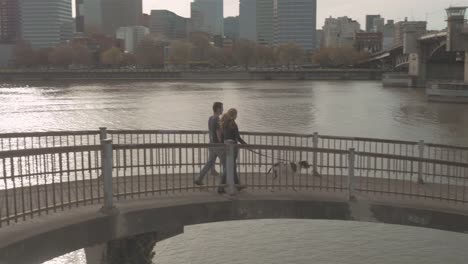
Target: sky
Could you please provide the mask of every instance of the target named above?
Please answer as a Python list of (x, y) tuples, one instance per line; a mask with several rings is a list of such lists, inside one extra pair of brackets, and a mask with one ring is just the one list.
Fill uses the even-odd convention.
[[(317, 23), (317, 27), (321, 28), (326, 17), (347, 16), (357, 20), (361, 23), (361, 27), (365, 29), (365, 14), (380, 14), (387, 19), (393, 19), (397, 21), (404, 20), (405, 16), (410, 20), (426, 20), (426, 16), (429, 23), (429, 29), (441, 29), (445, 28), (445, 8), (457, 5), (467, 5), (467, 1), (459, 0), (385, 0), (318, 0)], [(168, 9), (182, 16), (190, 17), (190, 3), (193, 0), (143, 0), (145, 13), (153, 9)], [(224, 0), (225, 8), (225, 16), (229, 16), (238, 15), (239, 4), (238, 0)]]
[[(361, 24), (361, 28), (365, 28), (365, 14), (381, 14), (384, 18), (399, 21), (404, 20), (406, 16), (410, 20), (428, 20), (429, 23), (428, 28), (438, 30), (445, 28), (446, 24), (445, 19), (445, 8), (450, 6), (467, 5), (467, 0), (384, 0), (318, 0), (317, 21), (317, 27), (321, 28), (324, 22), (325, 18), (331, 16), (335, 17), (342, 16), (347, 16), (359, 21)], [(153, 9), (167, 9), (185, 17), (190, 17), (190, 3), (193, 0), (143, 0), (144, 8), (144, 13), (149, 13)], [(236, 16), (239, 12), (239, 0), (224, 0), (225, 8), (225, 16)]]

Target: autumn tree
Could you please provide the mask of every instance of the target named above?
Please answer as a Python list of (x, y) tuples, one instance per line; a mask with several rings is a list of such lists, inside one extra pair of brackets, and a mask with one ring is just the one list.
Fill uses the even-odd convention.
[(20, 41), (15, 44), (14, 51), (15, 63), (17, 67), (30, 67), (34, 65), (35, 63), (35, 53), (30, 43), (26, 41)]
[(228, 49), (224, 48), (223, 51), (223, 58), (224, 66), (231, 66), (235, 65), (236, 61), (235, 62), (233, 51), (232, 49)]
[(96, 34), (102, 34), (102, 30), (100, 30), (98, 26), (92, 25), (85, 25), (85, 26), (84, 30), (86, 35), (91, 36), (92, 36)]
[(193, 47), (191, 43), (180, 41), (175, 41), (171, 43), (170, 48), (170, 60), (173, 64), (181, 66), (185, 66), (188, 65), (192, 57), (192, 51)]
[(324, 48), (318, 51), (312, 56), (312, 60), (316, 63), (322, 66), (327, 67), (353, 66), (367, 59), (369, 55), (364, 52), (359, 52), (355, 50), (352, 46), (346, 46), (344, 47)]
[(302, 48), (297, 45), (293, 43), (287, 43), (289, 44), (284, 44), (279, 46), (277, 49), (277, 55), (278, 59), (283, 65), (287, 65), (288, 67), (291, 65), (297, 65), (301, 63), (303, 61), (304, 57), (304, 52)]
[(239, 64), (244, 66), (247, 71), (249, 67), (255, 59), (255, 48), (256, 46), (254, 42), (247, 40), (240, 40), (234, 44), (233, 51), (235, 60), (239, 63), (237, 64)]
[(324, 67), (329, 67), (333, 65), (332, 56), (331, 57), (332, 49), (330, 48), (323, 48), (319, 50), (312, 54), (312, 62)]
[(101, 63), (102, 65), (106, 65), (114, 67), (121, 65), (121, 64), (123, 60), (123, 53), (120, 49), (116, 47), (113, 47), (105, 51), (101, 54)]
[(276, 60), (274, 47), (258, 44), (256, 47), (256, 61), (257, 65), (261, 65), (265, 66), (268, 65), (272, 65), (274, 64)]
[(212, 46), (208, 51), (209, 60), (208, 61), (211, 66), (216, 67), (222, 67), (226, 65), (226, 57), (225, 59), (223, 48), (216, 47)]
[(156, 40), (150, 37), (148, 37), (141, 41), (137, 48), (135, 53), (136, 59), (137, 64), (146, 67), (159, 67), (164, 64), (164, 51), (165, 43)]
[(60, 45), (52, 50), (49, 54), (48, 58), (51, 65), (59, 67), (67, 67), (73, 63), (74, 53), (74, 52), (73, 48), (69, 45)]
[(88, 47), (87, 47), (83, 45), (74, 45), (72, 46), (73, 52), (73, 64), (78, 65), (84, 66), (88, 66), (92, 64), (93, 62), (93, 57), (91, 52)]
[(51, 63), (50, 63), (49, 59), (49, 55), (53, 50), (53, 48), (42, 48), (35, 51), (35, 65), (41, 66), (44, 67), (49, 67)]
[(333, 63), (333, 66), (347, 66), (353, 63), (356, 51), (350, 46), (346, 46), (346, 47), (335, 48), (331, 50), (331, 52), (330, 56)]
[(361, 51), (360, 53), (359, 51), (357, 56), (356, 54), (356, 62), (352, 65), (354, 65), (368, 61), (371, 55), (370, 53), (365, 51)]
[(213, 47), (210, 51), (210, 57), (209, 61), (210, 65), (217, 67), (223, 67), (236, 65), (236, 61), (234, 57), (233, 50), (229, 48), (223, 48)]
[(130, 53), (124, 53), (123, 56), (122, 65), (130, 66), (138, 64), (137, 63), (136, 56), (134, 54)]
[(194, 33), (196, 34), (192, 34), (190, 38), (190, 42), (193, 46), (192, 53), (192, 59), (195, 61), (207, 61), (211, 58), (209, 58), (211, 52), (212, 47), (209, 36), (205, 34), (201, 33)]

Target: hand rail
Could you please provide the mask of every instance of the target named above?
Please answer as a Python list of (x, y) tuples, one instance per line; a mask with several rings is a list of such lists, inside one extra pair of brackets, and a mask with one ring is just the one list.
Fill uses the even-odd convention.
[[(35, 137), (83, 136), (86, 135), (99, 135), (100, 131), (98, 130), (86, 130), (84, 131), (61, 131), (39, 132), (4, 133), (0, 133), (0, 139), (15, 139), (22, 140), (26, 138)], [(146, 135), (150, 134), (189, 135), (193, 134), (208, 135), (207, 130), (106, 130), (109, 135)], [(362, 142), (385, 143), (397, 144), (414, 145), (419, 145), (418, 141), (397, 140), (391, 139), (385, 139), (361, 137), (326, 135), (319, 135), (319, 139), (342, 140), (357, 141)], [(313, 138), (314, 134), (287, 133), (277, 132), (241, 132), (241, 135), (248, 136), (264, 136), (287, 137), (292, 137)], [(427, 146), (443, 148), (449, 148), (461, 150), (468, 150), (468, 146), (461, 146), (444, 144), (426, 143)]]
[[(301, 189), (307, 191), (319, 191), (340, 192), (347, 195), (348, 199), (355, 199), (360, 193), (376, 195), (397, 195), (419, 199), (428, 199), (451, 203), (468, 204), (468, 163), (448, 160), (441, 160), (418, 156), (409, 156), (394, 154), (327, 148), (278, 145), (236, 145), (193, 143), (112, 144), (109, 139), (101, 145), (72, 146), (6, 151), (0, 151), (0, 227), (61, 211), (92, 204), (103, 204), (103, 213), (112, 212), (114, 199), (137, 199), (151, 195), (160, 195), (187, 192), (198, 189), (192, 178), (201, 172), (203, 164), (207, 161), (209, 151), (223, 149), (219, 152), (221, 163), (227, 165), (227, 185), (229, 194), (236, 195), (239, 185), (239, 179), (252, 187), (252, 191), (274, 189)], [(206, 187), (210, 190), (217, 188), (216, 177), (209, 177)]]

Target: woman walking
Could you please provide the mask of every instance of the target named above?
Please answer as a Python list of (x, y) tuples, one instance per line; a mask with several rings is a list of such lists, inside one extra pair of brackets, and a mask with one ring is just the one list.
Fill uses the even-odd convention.
[[(247, 144), (240, 136), (239, 130), (238, 126), (236, 122), (238, 112), (235, 108), (231, 108), (224, 114), (220, 120), (223, 138), (224, 143), (239, 144)], [(246, 186), (241, 186), (237, 171), (237, 164), (238, 150), (236, 147), (234, 155), (234, 181), (237, 186), (238, 190), (244, 189)], [(226, 154), (223, 159), (223, 163), (224, 167), (221, 185), (225, 185), (227, 177), (226, 164)], [(224, 187), (220, 186), (218, 189), (218, 193), (225, 193)]]

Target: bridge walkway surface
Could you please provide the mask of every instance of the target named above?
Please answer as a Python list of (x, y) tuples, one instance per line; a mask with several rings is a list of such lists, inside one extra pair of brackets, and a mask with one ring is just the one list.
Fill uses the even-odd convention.
[[(103, 201), (103, 185), (100, 179), (66, 182), (53, 184), (29, 186), (12, 190), (0, 190), (0, 204), (5, 205), (0, 208), (0, 215), (5, 216), (18, 211), (16, 217), (9, 219), (7, 224), (12, 224), (52, 213), (75, 209), (79, 207), (91, 205)], [(461, 202), (468, 196), (468, 187), (449, 184), (431, 183), (417, 184), (416, 179), (412, 182), (407, 180), (355, 177), (354, 181), (355, 189), (355, 195), (360, 195), (369, 199), (412, 200), (428, 205), (432, 204), (437, 207), (443, 205), (447, 208), (461, 209), (466, 208)], [(205, 186), (200, 187), (193, 184), (196, 174), (174, 174), (172, 175), (147, 175), (136, 177), (121, 177), (114, 179), (113, 188), (116, 201), (120, 201), (158, 197), (196, 194), (209, 192), (216, 193), (217, 186), (211, 177)], [(241, 193), (269, 192), (273, 193), (296, 192), (322, 193), (346, 195), (348, 186), (348, 177), (341, 175), (324, 175), (319, 177), (311, 175), (292, 175), (284, 179), (279, 178), (275, 180), (273, 174), (259, 174), (247, 173), (240, 176), (247, 189)]]

